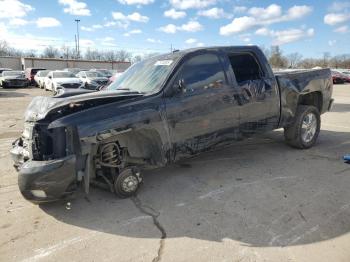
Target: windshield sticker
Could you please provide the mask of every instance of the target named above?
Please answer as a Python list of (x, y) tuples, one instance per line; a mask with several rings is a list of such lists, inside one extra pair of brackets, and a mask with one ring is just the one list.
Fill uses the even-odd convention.
[(160, 60), (158, 61), (153, 65), (158, 66), (170, 66), (172, 64), (173, 60)]

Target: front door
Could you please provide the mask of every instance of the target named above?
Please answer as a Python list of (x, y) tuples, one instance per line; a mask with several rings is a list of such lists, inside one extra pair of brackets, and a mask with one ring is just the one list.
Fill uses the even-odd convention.
[(193, 55), (185, 60), (177, 72), (170, 84), (169, 88), (173, 88), (180, 90), (172, 95), (165, 98), (167, 117), (173, 150), (173, 159), (177, 159), (198, 153), (208, 149), (226, 139), (233, 138), (236, 136), (234, 128), (238, 128), (239, 113), (235, 102), (232, 88), (229, 84), (221, 62), (216, 53), (212, 52), (207, 52)]

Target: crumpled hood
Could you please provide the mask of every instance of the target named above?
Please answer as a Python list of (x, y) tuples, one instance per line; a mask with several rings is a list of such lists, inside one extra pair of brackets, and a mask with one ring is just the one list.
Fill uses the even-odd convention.
[[(130, 98), (137, 96), (142, 96), (142, 94), (128, 91), (121, 90), (119, 91), (103, 91), (95, 92), (97, 91), (89, 92), (85, 94), (81, 94), (81, 92), (71, 92), (72, 95), (65, 93), (61, 95), (53, 97), (45, 97), (41, 96), (35, 97), (33, 99), (27, 108), (24, 117), (26, 122), (33, 122), (44, 119), (49, 112), (53, 110), (70, 104), (71, 103), (76, 103), (91, 100), (101, 99), (116, 98), (125, 97), (125, 99)], [(76, 93), (77, 95), (73, 95)]]

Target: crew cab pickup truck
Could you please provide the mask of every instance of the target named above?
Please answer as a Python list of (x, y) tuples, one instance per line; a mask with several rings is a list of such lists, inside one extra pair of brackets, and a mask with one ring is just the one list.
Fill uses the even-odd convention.
[(326, 69), (274, 74), (261, 50), (254, 46), (233, 46), (190, 49), (152, 57), (133, 65), (104, 91), (79, 90), (65, 91), (53, 97), (35, 97), (26, 110), (23, 135), (14, 142), (11, 153), (18, 171), (19, 188), (24, 197), (34, 203), (53, 201), (67, 197), (82, 185), (87, 194), (91, 183), (104, 186), (122, 197), (128, 197), (136, 193), (142, 180), (141, 172), (145, 169), (159, 168), (183, 158), (192, 156), (258, 133), (283, 127), (287, 144), (300, 149), (307, 149), (314, 145), (320, 131), (320, 115), (330, 110), (333, 101), (332, 96), (333, 83), (330, 70)]

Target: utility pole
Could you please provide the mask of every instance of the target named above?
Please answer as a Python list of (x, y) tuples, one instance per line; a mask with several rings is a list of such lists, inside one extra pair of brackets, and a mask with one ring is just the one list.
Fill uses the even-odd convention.
[(80, 44), (79, 39), (80, 41), (79, 34), (79, 24), (80, 20), (79, 19), (75, 19), (75, 21), (77, 25), (77, 58), (80, 58)]
[(170, 51), (172, 54), (173, 47), (172, 49), (172, 45), (171, 43)]

